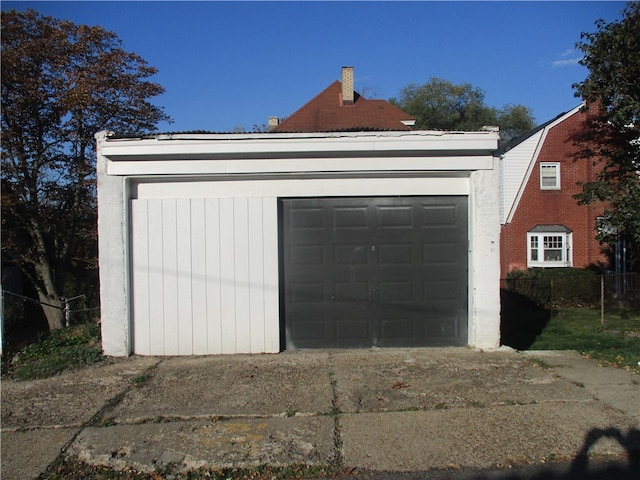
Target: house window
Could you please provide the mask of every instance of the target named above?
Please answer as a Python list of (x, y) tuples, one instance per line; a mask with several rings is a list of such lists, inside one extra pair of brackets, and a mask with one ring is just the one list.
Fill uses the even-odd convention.
[(540, 163), (540, 188), (544, 190), (554, 190), (560, 189), (560, 163)]
[(539, 225), (527, 233), (527, 267), (568, 267), (572, 266), (572, 235), (571, 230), (561, 225)]

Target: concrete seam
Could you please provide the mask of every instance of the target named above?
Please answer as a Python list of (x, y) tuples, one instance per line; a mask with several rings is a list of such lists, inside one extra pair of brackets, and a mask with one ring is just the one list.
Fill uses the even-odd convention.
[(344, 445), (341, 433), (342, 429), (340, 422), (340, 414), (342, 413), (340, 409), (337, 388), (337, 381), (335, 377), (335, 372), (333, 366), (333, 357), (330, 353), (328, 357), (328, 362), (330, 369), (328, 373), (332, 392), (331, 409), (331, 416), (334, 421), (333, 439), (334, 443), (334, 457), (332, 461), (334, 467), (340, 469), (344, 464), (344, 454), (343, 449)]
[[(68, 449), (72, 445), (83, 430), (88, 427), (94, 426), (97, 421), (103, 418), (104, 413), (112, 409), (121, 402), (125, 395), (134, 387), (133, 383), (129, 382), (129, 385), (122, 391), (106, 401), (104, 405), (86, 422), (80, 425), (69, 441), (64, 444), (60, 451), (60, 454), (48, 466), (45, 471), (45, 473), (54, 465), (58, 465), (64, 462), (64, 458)], [(158, 362), (145, 369), (143, 374), (148, 374), (160, 364), (164, 359), (160, 359)]]

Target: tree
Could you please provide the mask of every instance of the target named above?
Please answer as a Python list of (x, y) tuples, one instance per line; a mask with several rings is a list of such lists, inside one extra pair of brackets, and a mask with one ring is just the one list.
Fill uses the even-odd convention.
[(35, 288), (41, 301), (61, 308), (44, 310), (50, 330), (63, 327), (62, 296), (71, 296), (78, 277), (96, 265), (95, 132), (105, 129), (123, 133), (150, 131), (159, 122), (170, 118), (159, 108), (147, 100), (164, 92), (162, 86), (147, 80), (157, 72), (136, 54), (126, 52), (116, 35), (99, 27), (91, 27), (40, 15), (32, 9), (25, 12), (10, 11), (2, 13), (2, 98), (2, 257), (12, 259)]
[(583, 98), (590, 113), (585, 128), (576, 139), (580, 147), (578, 157), (589, 161), (600, 160), (602, 168), (594, 180), (582, 183), (582, 192), (575, 197), (582, 204), (605, 202), (606, 227), (599, 230), (599, 239), (613, 245), (622, 236), (631, 244), (633, 258), (640, 261), (640, 7), (639, 3), (628, 3), (623, 12), (623, 19), (618, 22), (607, 23), (602, 20), (596, 22), (597, 31), (593, 33), (582, 33), (580, 42), (575, 45), (585, 54), (580, 63), (590, 71), (584, 81), (573, 85), (577, 95)]
[(521, 105), (507, 105), (500, 109), (487, 106), (484, 102), (484, 92), (468, 83), (457, 85), (445, 80), (433, 77), (423, 85), (413, 83), (406, 86), (401, 90), (398, 98), (391, 98), (390, 102), (416, 118), (416, 128), (450, 130), (480, 130), (483, 126), (494, 125), (500, 126), (501, 131), (501, 140), (505, 142), (512, 138), (533, 128), (535, 123), (530, 109)]

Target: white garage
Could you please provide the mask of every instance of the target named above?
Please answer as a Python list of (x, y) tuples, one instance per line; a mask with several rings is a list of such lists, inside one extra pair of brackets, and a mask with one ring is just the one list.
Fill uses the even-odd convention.
[(399, 346), (466, 345), (492, 349), (499, 345), (499, 186), (496, 132), (387, 131), (383, 132), (230, 134), (177, 134), (130, 138), (113, 136), (103, 132), (97, 135), (100, 269), (103, 349), (106, 355), (191, 355), (276, 352), (298, 348), (350, 348)]

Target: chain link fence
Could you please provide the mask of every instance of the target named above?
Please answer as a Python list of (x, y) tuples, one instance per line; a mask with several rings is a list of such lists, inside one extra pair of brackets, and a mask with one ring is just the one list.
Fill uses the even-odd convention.
[(599, 275), (584, 271), (580, 274), (572, 275), (539, 275), (515, 276), (501, 280), (501, 288), (510, 292), (516, 293), (525, 297), (542, 307), (550, 309), (569, 308), (599, 308), (603, 317), (607, 313), (616, 313), (624, 311), (640, 312), (640, 275), (636, 273), (619, 274), (611, 273)]

